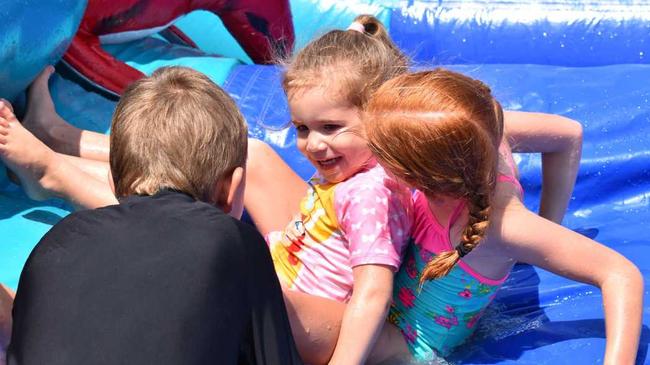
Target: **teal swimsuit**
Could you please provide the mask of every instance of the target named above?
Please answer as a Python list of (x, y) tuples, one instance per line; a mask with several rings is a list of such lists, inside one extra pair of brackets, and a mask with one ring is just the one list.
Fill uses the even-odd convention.
[[(446, 228), (441, 226), (431, 212), (426, 196), (417, 190), (414, 194), (414, 223), (411, 235), (412, 241), (407, 248), (404, 261), (394, 280), (393, 304), (389, 314), (389, 321), (400, 329), (413, 356), (419, 360), (429, 360), (439, 356), (446, 356), (473, 333), (478, 320), (492, 300), (507, 276), (497, 280), (486, 278), (474, 270), (461, 259), (448, 275), (440, 279), (427, 281), (418, 293), (419, 277), (426, 263), (437, 253), (453, 249), (449, 236), (449, 229), (458, 218), (464, 207), (463, 202), (456, 207)], [(501, 175), (498, 180), (511, 182), (521, 189), (517, 180), (510, 176)]]

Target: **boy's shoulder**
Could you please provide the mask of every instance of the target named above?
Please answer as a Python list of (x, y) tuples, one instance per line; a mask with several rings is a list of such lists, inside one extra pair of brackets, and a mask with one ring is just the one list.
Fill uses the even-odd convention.
[(265, 250), (266, 244), (262, 236), (250, 225), (239, 221), (226, 214), (220, 209), (209, 204), (195, 201), (170, 202), (165, 199), (157, 200), (155, 196), (142, 199), (128, 200), (119, 204), (92, 210), (86, 210), (72, 213), (57, 224), (43, 237), (32, 252), (31, 266), (55, 262), (62, 267), (70, 267), (72, 258), (77, 258), (85, 261), (100, 260), (110, 257), (117, 262), (134, 262), (146, 261), (151, 255), (155, 255), (161, 260), (194, 262), (221, 262), (226, 258), (238, 258)]
[(241, 222), (225, 213), (219, 208), (207, 203), (198, 201), (184, 194), (175, 192), (171, 193), (164, 192), (153, 196), (133, 196), (123, 200), (118, 204), (90, 210), (84, 210), (72, 213), (63, 219), (53, 227), (50, 232), (54, 235), (79, 235), (86, 238), (111, 234), (127, 238), (132, 235), (136, 234), (148, 236), (153, 235), (159, 236), (164, 239), (188, 235), (211, 239), (205, 241), (220, 240), (226, 238), (232, 242), (239, 238), (248, 240), (255, 239), (263, 240), (260, 234), (251, 225)]
[[(164, 192), (151, 196), (131, 196), (121, 200), (119, 204), (88, 210), (74, 212), (64, 218), (53, 227), (44, 238), (51, 236), (61, 236), (71, 239), (79, 238), (88, 239), (108, 240), (106, 235), (112, 235), (115, 243), (117, 238), (128, 241), (132, 236), (137, 235), (144, 237), (156, 236), (162, 240), (173, 239), (184, 235), (193, 236), (218, 240), (224, 235), (232, 239), (241, 234), (251, 235), (248, 228), (213, 205), (195, 200), (189, 196), (178, 192)], [(188, 240), (189, 246), (193, 243)]]

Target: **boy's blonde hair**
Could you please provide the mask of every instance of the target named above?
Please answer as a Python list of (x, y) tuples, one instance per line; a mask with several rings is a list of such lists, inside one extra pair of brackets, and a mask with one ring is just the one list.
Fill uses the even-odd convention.
[(322, 87), (338, 100), (352, 106), (363, 109), (372, 94), (384, 82), (407, 71), (409, 60), (398, 48), (389, 37), (383, 24), (372, 15), (359, 15), (353, 22), (361, 29), (333, 30), (312, 41), (300, 51), (288, 65), (283, 81), (283, 89), (290, 100), (302, 91), (316, 87)]
[(473, 250), (485, 236), (488, 228), (493, 192), (496, 184), (498, 149), (503, 133), (503, 113), (500, 105), (493, 97), (489, 88), (481, 82), (458, 73), (442, 69), (399, 76), (384, 84), (374, 95), (368, 105), (364, 116), (365, 126), (370, 148), (383, 166), (395, 176), (429, 196), (444, 195), (466, 200), (469, 213), (468, 223), (463, 232), (460, 245), (454, 250), (439, 253), (424, 268), (420, 281), (446, 276), (460, 258)]
[(215, 185), (231, 174), (235, 168), (244, 166), (247, 152), (247, 125), (232, 99), (205, 75), (191, 69), (182, 67), (166, 67), (157, 70), (150, 76), (136, 81), (127, 88), (117, 106), (112, 121), (110, 149), (110, 165), (117, 198), (133, 194), (152, 195), (165, 188), (183, 191), (198, 200), (215, 203)]

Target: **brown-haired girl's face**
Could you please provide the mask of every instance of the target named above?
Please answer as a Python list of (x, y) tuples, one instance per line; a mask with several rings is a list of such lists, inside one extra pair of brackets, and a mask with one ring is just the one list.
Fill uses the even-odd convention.
[(292, 96), (289, 101), (293, 123), (297, 132), (297, 147), (317, 169), (321, 176), (329, 182), (336, 183), (346, 180), (363, 168), (372, 156), (362, 135), (361, 122), (358, 108), (339, 101), (323, 88), (318, 87), (304, 90)]

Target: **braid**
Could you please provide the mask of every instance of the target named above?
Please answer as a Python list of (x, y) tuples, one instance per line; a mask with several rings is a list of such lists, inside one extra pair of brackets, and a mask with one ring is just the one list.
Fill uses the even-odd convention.
[(459, 250), (455, 249), (453, 250), (441, 252), (426, 264), (419, 279), (419, 287), (421, 288), (425, 281), (436, 279), (446, 276), (456, 264), (461, 257)]
[(459, 250), (467, 254), (477, 247), (486, 234), (489, 222), (490, 206), (489, 195), (484, 192), (477, 192), (470, 198), (469, 207), (469, 214), (467, 227), (464, 229), (459, 247), (463, 247)]
[(461, 258), (468, 254), (479, 245), (481, 240), (485, 237), (489, 225), (490, 205), (491, 192), (495, 185), (495, 181), (494, 174), (490, 174), (487, 180), (482, 186), (475, 186), (468, 189), (468, 222), (461, 236), (461, 241), (454, 250), (441, 252), (426, 264), (422, 272), (419, 282), (420, 287), (428, 280), (438, 279), (447, 275)]

